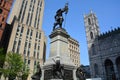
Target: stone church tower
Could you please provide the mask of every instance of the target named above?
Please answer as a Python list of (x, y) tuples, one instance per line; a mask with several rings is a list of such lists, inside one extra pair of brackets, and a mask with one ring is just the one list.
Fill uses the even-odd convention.
[(84, 20), (85, 26), (86, 34), (88, 49), (90, 65), (91, 73), (91, 77), (94, 78), (102, 78), (102, 80), (120, 80), (120, 28), (116, 29), (113, 30), (102, 34), (100, 34), (99, 27), (96, 15), (95, 14), (91, 12), (90, 14), (84, 16)]
[[(96, 62), (97, 63), (101, 61), (98, 61), (98, 57), (95, 58), (96, 55), (97, 57), (98, 53), (98, 48), (97, 44), (98, 46), (98, 42), (97, 38), (99, 35), (100, 34), (99, 27), (96, 15), (92, 13), (92, 10), (91, 13), (89, 15), (85, 15), (84, 18), (86, 33), (88, 48), (89, 58), (90, 62), (91, 76), (94, 77), (98, 76), (95, 72), (91, 72), (94, 71), (94, 64)], [(95, 65), (98, 66), (96, 63)]]

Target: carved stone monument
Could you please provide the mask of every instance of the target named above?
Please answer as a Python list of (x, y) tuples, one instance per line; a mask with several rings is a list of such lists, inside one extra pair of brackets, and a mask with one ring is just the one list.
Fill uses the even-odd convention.
[[(55, 19), (56, 22), (54, 23), (53, 30), (51, 34), (49, 36), (51, 40), (50, 45), (50, 54), (48, 60), (46, 60), (46, 61), (42, 67), (42, 73), (41, 80), (77, 80), (76, 73), (76, 67), (70, 59), (68, 52), (68, 38), (70, 37), (66, 30), (63, 28), (62, 27), (62, 23), (64, 19), (63, 18), (62, 14), (64, 11), (66, 15), (68, 11), (68, 7), (67, 5), (62, 9), (60, 9), (56, 12)], [(56, 27), (58, 24), (59, 26), (56, 29)]]
[(68, 53), (68, 40), (69, 36), (65, 29), (61, 28), (58, 28), (56, 29), (51, 33), (49, 37), (51, 38), (50, 49), (50, 54), (49, 58), (45, 63), (43, 67), (42, 66), (43, 73), (41, 73), (45, 76), (42, 76), (42, 80), (76, 80), (76, 68), (75, 66), (70, 59)]

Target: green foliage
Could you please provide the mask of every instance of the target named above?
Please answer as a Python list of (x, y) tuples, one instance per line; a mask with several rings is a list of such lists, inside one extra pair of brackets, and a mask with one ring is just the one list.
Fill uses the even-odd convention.
[[(4, 68), (0, 68), (0, 72), (4, 75), (5, 79), (7, 77), (9, 77), (9, 80), (12, 80), (16, 78), (16, 77), (20, 77), (20, 73), (22, 78), (24, 75), (25, 77), (25, 79), (24, 80), (28, 77), (29, 73), (29, 69), (27, 67), (24, 63), (21, 55), (17, 53), (10, 52), (8, 53), (7, 53), (6, 57), (5, 62)], [(4, 59), (5, 56), (2, 56), (0, 54), (1, 57), (0, 56), (1, 59), (2, 60), (1, 56), (2, 58), (3, 57)]]
[(20, 54), (14, 53), (9, 52), (6, 57), (6, 61), (9, 67), (7, 68), (11, 69), (12, 72), (18, 72), (22, 71), (23, 67), (23, 63), (24, 65), (22, 58)]
[(22, 73), (22, 80), (27, 80), (27, 78), (30, 72), (29, 73), (30, 70), (27, 65), (24, 65), (24, 67)]

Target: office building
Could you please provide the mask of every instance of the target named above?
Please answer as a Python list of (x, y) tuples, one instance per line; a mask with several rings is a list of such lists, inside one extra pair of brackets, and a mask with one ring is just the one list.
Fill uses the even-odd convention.
[[(30, 74), (28, 78), (28, 80), (31, 80), (31, 75), (35, 72), (36, 68), (37, 61), (38, 63), (39, 61), (41, 66), (45, 62), (46, 50), (46, 38), (44, 33), (42, 29), (42, 22), (44, 7), (44, 0), (16, 0), (16, 1), (13, 8), (11, 13), (14, 13), (10, 15), (8, 22), (12, 24), (12, 30), (8, 46), (7, 51), (8, 52), (10, 51), (18, 53), (22, 55), (25, 63), (27, 64), (30, 69)], [(19, 8), (17, 8), (18, 6), (16, 5), (19, 5)], [(13, 21), (10, 20), (12, 19)]]

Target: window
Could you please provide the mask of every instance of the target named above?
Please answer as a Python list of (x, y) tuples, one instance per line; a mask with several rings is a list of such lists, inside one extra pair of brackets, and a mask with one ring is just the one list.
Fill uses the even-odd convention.
[(36, 34), (36, 39), (38, 36), (38, 31)]
[(34, 49), (36, 49), (37, 44), (35, 43)]
[(23, 0), (21, 8), (18, 19), (19, 21), (22, 13), (22, 12), (25, 0)]
[(32, 36), (33, 32), (33, 30), (31, 30), (31, 32), (30, 36)]
[(28, 60), (28, 65), (30, 65), (30, 60)]
[(42, 5), (42, 0), (40, 6), (41, 8)]
[(27, 55), (29, 58), (30, 54), (30, 51), (28, 50)]
[(91, 21), (89, 17), (88, 20), (88, 24), (91, 25)]
[(34, 61), (34, 65), (36, 65), (36, 61)]
[(90, 36), (92, 40), (93, 38), (93, 32), (90, 32)]
[(36, 52), (34, 51), (33, 57), (34, 56), (35, 57)]
[(95, 47), (93, 43), (92, 46), (92, 54), (95, 55)]
[(40, 50), (40, 46), (38, 46), (38, 50)]
[(29, 28), (27, 31), (27, 35), (29, 35), (29, 30), (30, 32)]
[(24, 27), (22, 27), (21, 32), (22, 33), (23, 33)]
[(26, 1), (25, 8), (23, 12), (22, 20), (21, 21), (23, 22), (24, 17), (26, 10), (26, 8), (28, 1)]
[(37, 59), (39, 59), (39, 52), (37, 52)]
[(21, 45), (21, 41), (19, 40), (17, 49), (17, 53), (19, 53), (20, 45)]
[(39, 35), (39, 40), (41, 37), (41, 32)]
[(26, 55), (26, 50), (24, 50), (24, 55)]
[(33, 14), (32, 12), (31, 14), (29, 26), (31, 26)]
[(13, 47), (12, 51), (15, 52), (16, 45), (17, 41), (14, 41)]
[(28, 24), (29, 19), (30, 15), (30, 13), (28, 13), (26, 24)]
[(31, 43), (29, 43), (29, 49), (31, 47)]
[[(37, 8), (37, 12), (36, 13), (35, 20), (34, 27), (36, 27), (37, 20), (38, 10), (38, 6)], [(39, 5), (39, 2), (38, 3)]]
[(39, 8), (39, 12), (37, 18), (38, 16), (37, 23), (37, 30), (39, 26), (40, 16), (41, 8)]
[(34, 5), (36, 1), (37, 0), (34, 0)]
[(25, 49), (27, 46), (27, 42), (25, 42)]

